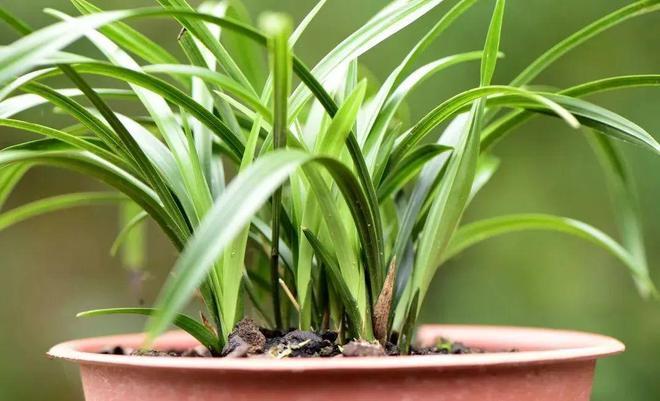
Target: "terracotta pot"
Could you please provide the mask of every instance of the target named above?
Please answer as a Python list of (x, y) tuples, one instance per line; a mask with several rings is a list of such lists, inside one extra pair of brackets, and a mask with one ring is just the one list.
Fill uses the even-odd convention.
[[(615, 339), (599, 335), (555, 330), (499, 327), (428, 325), (420, 328), (417, 339), (422, 343), (429, 343), (441, 335), (471, 346), (495, 351), (515, 349), (519, 352), (496, 352), (484, 354), (371, 358), (287, 359), (283, 360), (146, 357), (104, 355), (96, 353), (107, 346), (139, 347), (144, 337), (138, 334), (78, 340), (57, 345), (48, 352), (51, 357), (73, 361), (80, 365), (86, 401), (241, 401), (245, 400), (366, 401), (413, 400), (454, 401), (585, 401), (590, 397), (596, 359), (622, 352), (625, 346)], [(183, 332), (171, 332), (160, 338), (156, 345), (157, 350), (185, 349), (195, 345), (196, 341)]]

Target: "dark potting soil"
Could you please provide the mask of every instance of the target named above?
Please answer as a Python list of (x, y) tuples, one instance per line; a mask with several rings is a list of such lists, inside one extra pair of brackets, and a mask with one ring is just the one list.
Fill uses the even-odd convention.
[[(154, 350), (136, 350), (119, 346), (114, 346), (102, 351), (101, 354), (147, 356), (158, 357), (162, 356), (179, 357), (220, 357), (237, 358), (246, 357), (297, 358), (320, 357), (335, 357), (396, 356), (400, 355), (399, 348), (394, 344), (389, 342), (384, 346), (378, 343), (371, 343), (364, 341), (351, 341), (342, 345), (337, 344), (338, 334), (332, 331), (321, 333), (291, 329), (287, 331), (279, 331), (260, 328), (251, 319), (245, 319), (238, 323), (234, 330), (229, 336), (228, 342), (220, 355), (212, 355), (206, 347), (200, 346), (183, 351), (179, 350), (158, 351)], [(411, 346), (410, 355), (440, 355), (482, 353), (486, 351), (441, 338), (434, 346), (426, 347)]]

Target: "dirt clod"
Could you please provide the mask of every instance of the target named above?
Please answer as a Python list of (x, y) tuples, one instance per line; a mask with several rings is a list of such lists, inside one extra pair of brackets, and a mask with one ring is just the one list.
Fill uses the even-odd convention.
[(399, 347), (395, 344), (388, 341), (385, 345), (385, 351), (388, 356), (398, 356), (400, 355), (400, 351)]
[(248, 356), (251, 346), (243, 340), (240, 336), (230, 337), (222, 352), (221, 356), (232, 358), (237, 358), (244, 357)]
[(321, 337), (325, 340), (326, 340), (332, 343), (335, 343), (338, 337), (338, 333), (336, 332), (331, 331), (327, 331), (323, 333), (322, 332)]
[(271, 339), (269, 342), (270, 346), (268, 350), (269, 354), (277, 358), (290, 357), (328, 357), (338, 354), (338, 350), (334, 342), (328, 339), (333, 337), (336, 341), (336, 335), (320, 335), (309, 331), (293, 330), (278, 338)]
[(365, 341), (352, 341), (343, 346), (342, 350), (342, 354), (346, 357), (375, 357), (386, 356), (385, 349), (378, 343), (372, 343)]
[(242, 357), (251, 354), (260, 354), (264, 352), (264, 348), (266, 344), (266, 338), (254, 321), (250, 319), (242, 319), (236, 326), (233, 332), (229, 335), (228, 342), (222, 352), (222, 356)]

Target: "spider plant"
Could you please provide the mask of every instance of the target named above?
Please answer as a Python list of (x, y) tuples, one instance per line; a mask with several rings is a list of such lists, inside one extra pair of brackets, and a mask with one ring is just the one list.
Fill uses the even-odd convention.
[[(36, 31), (3, 9), (0, 17), (24, 37), (0, 49), (0, 125), (43, 137), (24, 141), (0, 150), (0, 206), (27, 170), (40, 164), (73, 170), (105, 182), (117, 192), (58, 195), (0, 213), (0, 229), (42, 213), (76, 206), (112, 202), (124, 204), (124, 225), (113, 248), (140, 245), (131, 235), (148, 219), (154, 220), (181, 253), (153, 308), (106, 309), (84, 312), (82, 316), (122, 313), (150, 315), (147, 331), (152, 339), (173, 323), (190, 333), (217, 355), (237, 322), (247, 313), (273, 329), (295, 326), (305, 330), (337, 330), (346, 338), (398, 342), (405, 353), (431, 281), (438, 268), (463, 249), (495, 236), (522, 230), (553, 230), (580, 237), (606, 250), (628, 268), (642, 296), (657, 294), (648, 273), (631, 175), (617, 150), (623, 140), (658, 155), (660, 146), (642, 127), (583, 98), (602, 91), (660, 85), (660, 75), (628, 75), (599, 80), (560, 90), (534, 90), (534, 79), (556, 60), (593, 37), (632, 18), (660, 10), (660, 0), (645, 0), (632, 3), (590, 24), (543, 53), (509, 84), (491, 83), (500, 55), (500, 36), (506, 1), (495, 0), (483, 48), (441, 58), (420, 66), (417, 62), (424, 51), (478, 1), (456, 1), (381, 82), (365, 78), (358, 58), (441, 4), (443, 0), (394, 0), (309, 68), (295, 53), (296, 43), (325, 3), (321, 0), (295, 28), (286, 14), (263, 14), (254, 25), (239, 0), (208, 2), (195, 9), (184, 0), (158, 0), (160, 7), (104, 11), (85, 0), (70, 0), (82, 16), (45, 10), (60, 22)], [(540, 115), (559, 118), (594, 145), (618, 205), (621, 243), (589, 224), (560, 216), (529, 214), (501, 216), (461, 225), (462, 215), (472, 199), (496, 172), (499, 161), (493, 154), (494, 146), (523, 122)], [(407, 122), (401, 111), (407, 97), (421, 82), (468, 63), (481, 63), (474, 87), (444, 100), (418, 120)], [(156, 42), (128, 25), (133, 21), (154, 18), (176, 20), (183, 29)], [(70, 118), (71, 125), (55, 127), (17, 118), (42, 105)], [(104, 55), (103, 60), (63, 50), (80, 38), (89, 41)], [(179, 313), (197, 295), (203, 302), (202, 320)], [(160, 41), (176, 41), (181, 51), (174, 54), (162, 47)], [(118, 85), (94, 86), (89, 79), (100, 76)], [(140, 265), (138, 248), (132, 250), (133, 265)]]

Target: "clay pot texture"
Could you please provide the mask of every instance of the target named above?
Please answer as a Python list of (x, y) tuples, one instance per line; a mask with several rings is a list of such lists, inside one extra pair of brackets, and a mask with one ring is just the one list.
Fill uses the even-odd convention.
[[(494, 351), (516, 349), (518, 352), (495, 352), (480, 354), (385, 357), (377, 358), (322, 358), (277, 360), (262, 358), (238, 359), (119, 356), (98, 354), (105, 347), (120, 345), (133, 348), (139, 347), (144, 337), (139, 334), (83, 339), (57, 345), (48, 352), (51, 357), (79, 363), (86, 401), (268, 401), (373, 401), (587, 401), (590, 397), (596, 359), (622, 352), (625, 346), (615, 339), (595, 334), (555, 330), (506, 327), (437, 325), (425, 325), (418, 330), (418, 342), (429, 344), (441, 336), (476, 347)], [(155, 348), (163, 350), (186, 349), (198, 344), (193, 338), (182, 332), (169, 332), (156, 342)]]

